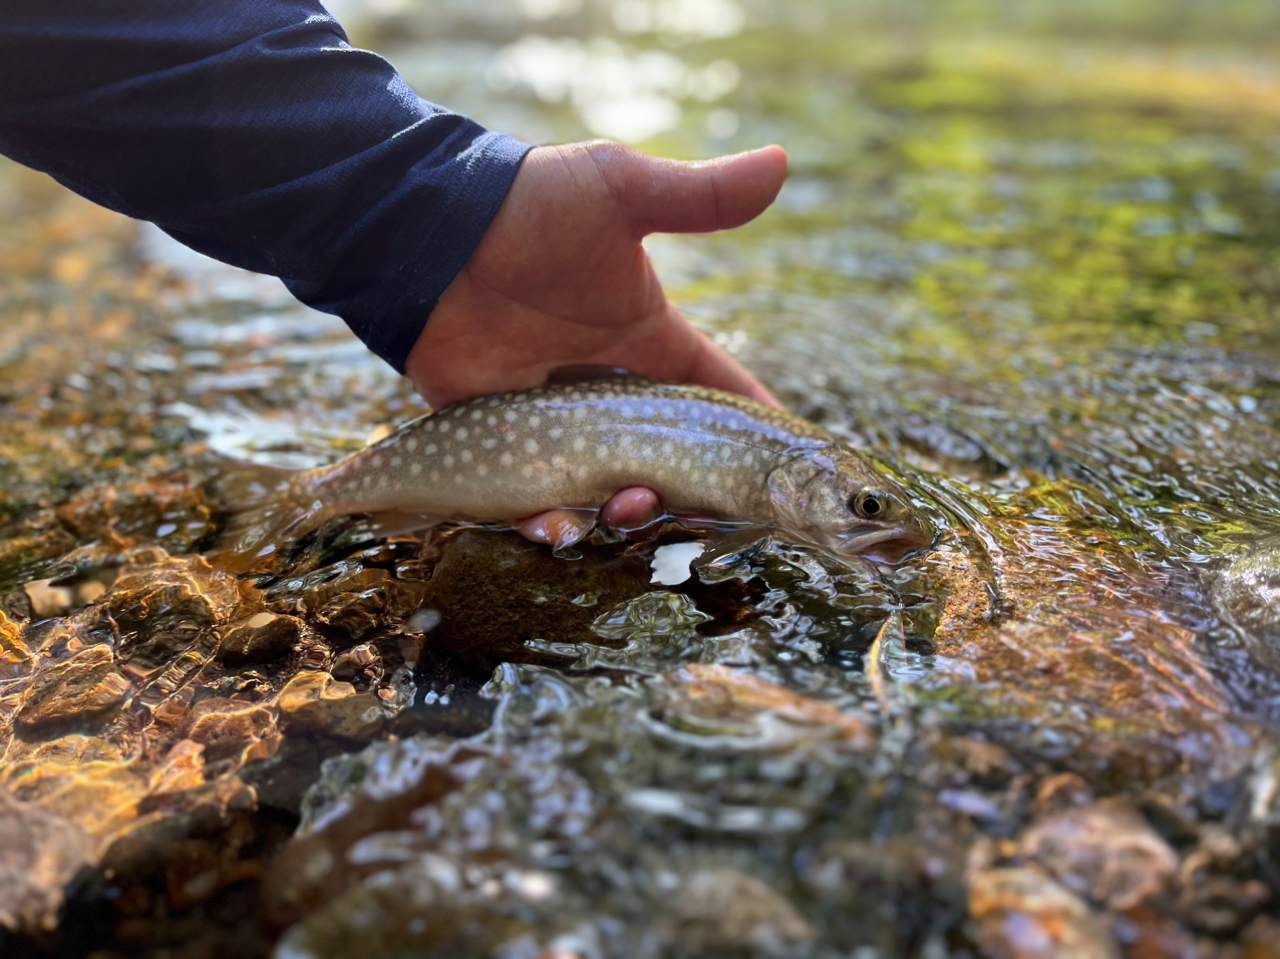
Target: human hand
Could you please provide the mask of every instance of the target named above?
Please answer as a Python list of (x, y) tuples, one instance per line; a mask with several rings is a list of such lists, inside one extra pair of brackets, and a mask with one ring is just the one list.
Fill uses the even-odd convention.
[[(652, 232), (709, 232), (741, 225), (761, 213), (776, 197), (786, 173), (786, 153), (777, 146), (707, 161), (681, 162), (651, 157), (617, 144), (604, 141), (534, 149), (526, 158), (497, 216), (469, 261), (443, 294), (406, 362), (406, 372), (416, 389), (435, 407), (471, 396), (539, 385), (555, 367), (582, 364), (619, 366), (666, 381), (690, 382), (741, 393), (768, 404), (778, 405), (767, 389), (669, 303), (640, 241)], [(635, 487), (616, 494), (600, 515), (607, 525), (635, 527), (661, 514), (660, 502), (651, 490)], [(543, 513), (518, 524), (524, 535), (543, 542), (564, 542), (563, 524)]]

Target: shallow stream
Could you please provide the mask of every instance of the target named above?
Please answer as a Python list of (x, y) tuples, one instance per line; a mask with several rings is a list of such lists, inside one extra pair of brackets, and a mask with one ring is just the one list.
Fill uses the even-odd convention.
[(385, 1), (339, 10), (358, 41), (386, 52), (419, 92), (532, 142), (613, 136), (671, 156), (705, 156), (778, 141), (791, 152), (791, 176), (774, 210), (730, 235), (650, 239), (667, 290), (797, 411), (847, 439), (900, 478), (944, 533), (935, 550), (886, 575), (839, 569), (781, 541), (727, 556), (674, 588), (649, 584), (653, 543), (594, 542), (558, 557), (509, 533), (475, 529), (370, 539), (357, 521), (336, 521), (287, 551), (269, 577), (241, 581), (206, 560), (233, 515), (240, 463), (298, 468), (331, 461), (423, 407), (337, 320), (297, 306), (278, 283), (211, 262), (9, 163), (0, 169), (0, 849), (0, 950), (17, 955), (652, 957), (667, 956), (1280, 956), (1280, 568), (1280, 19), (1268, 4), (864, 5), (723, 0), (541, 0), (475, 5)]

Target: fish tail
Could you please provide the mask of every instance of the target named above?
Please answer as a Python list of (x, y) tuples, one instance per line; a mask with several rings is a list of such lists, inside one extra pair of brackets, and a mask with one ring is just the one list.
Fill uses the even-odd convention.
[(312, 489), (312, 471), (294, 471), (258, 466), (247, 466), (227, 472), (218, 483), (218, 496), (233, 514), (209, 559), (214, 565), (238, 573), (249, 572), (264, 564), (285, 544), (318, 527), (329, 514)]

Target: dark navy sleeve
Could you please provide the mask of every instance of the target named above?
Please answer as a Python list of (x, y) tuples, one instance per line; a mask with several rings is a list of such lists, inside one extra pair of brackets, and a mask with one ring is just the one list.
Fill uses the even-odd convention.
[(420, 99), (383, 58), (350, 46), (340, 26), (315, 0), (5, 0), (0, 3), (0, 152), (49, 174), (75, 191), (107, 207), (156, 224), (186, 245), (236, 266), (281, 277), (295, 296), (319, 310), (339, 314), (372, 349), (400, 371), (438, 297), (469, 257), (497, 212), (529, 147)]

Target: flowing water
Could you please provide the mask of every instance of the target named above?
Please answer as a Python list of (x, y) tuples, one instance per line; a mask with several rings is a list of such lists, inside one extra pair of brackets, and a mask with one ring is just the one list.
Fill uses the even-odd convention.
[(671, 156), (704, 156), (779, 141), (791, 152), (791, 175), (774, 210), (733, 234), (648, 241), (669, 293), (796, 410), (869, 452), (945, 531), (935, 550), (886, 575), (835, 568), (783, 542), (718, 555), (674, 588), (649, 583), (653, 544), (592, 541), (561, 555), (490, 529), (373, 539), (357, 520), (335, 521), (287, 551), (267, 577), (241, 582), (206, 561), (235, 510), (244, 462), (298, 468), (330, 461), (422, 407), (336, 320), (297, 306), (276, 282), (206, 261), (13, 165), (0, 166), (0, 835), (0, 947), (16, 955), (653, 957), (662, 956), (1276, 956), (1280, 934), (1280, 551), (1280, 19), (1269, 4), (864, 4), (719, 0), (533, 0), (485, 5), (386, 0), (338, 9), (358, 41), (387, 52), (419, 92), (532, 142), (613, 136)]

